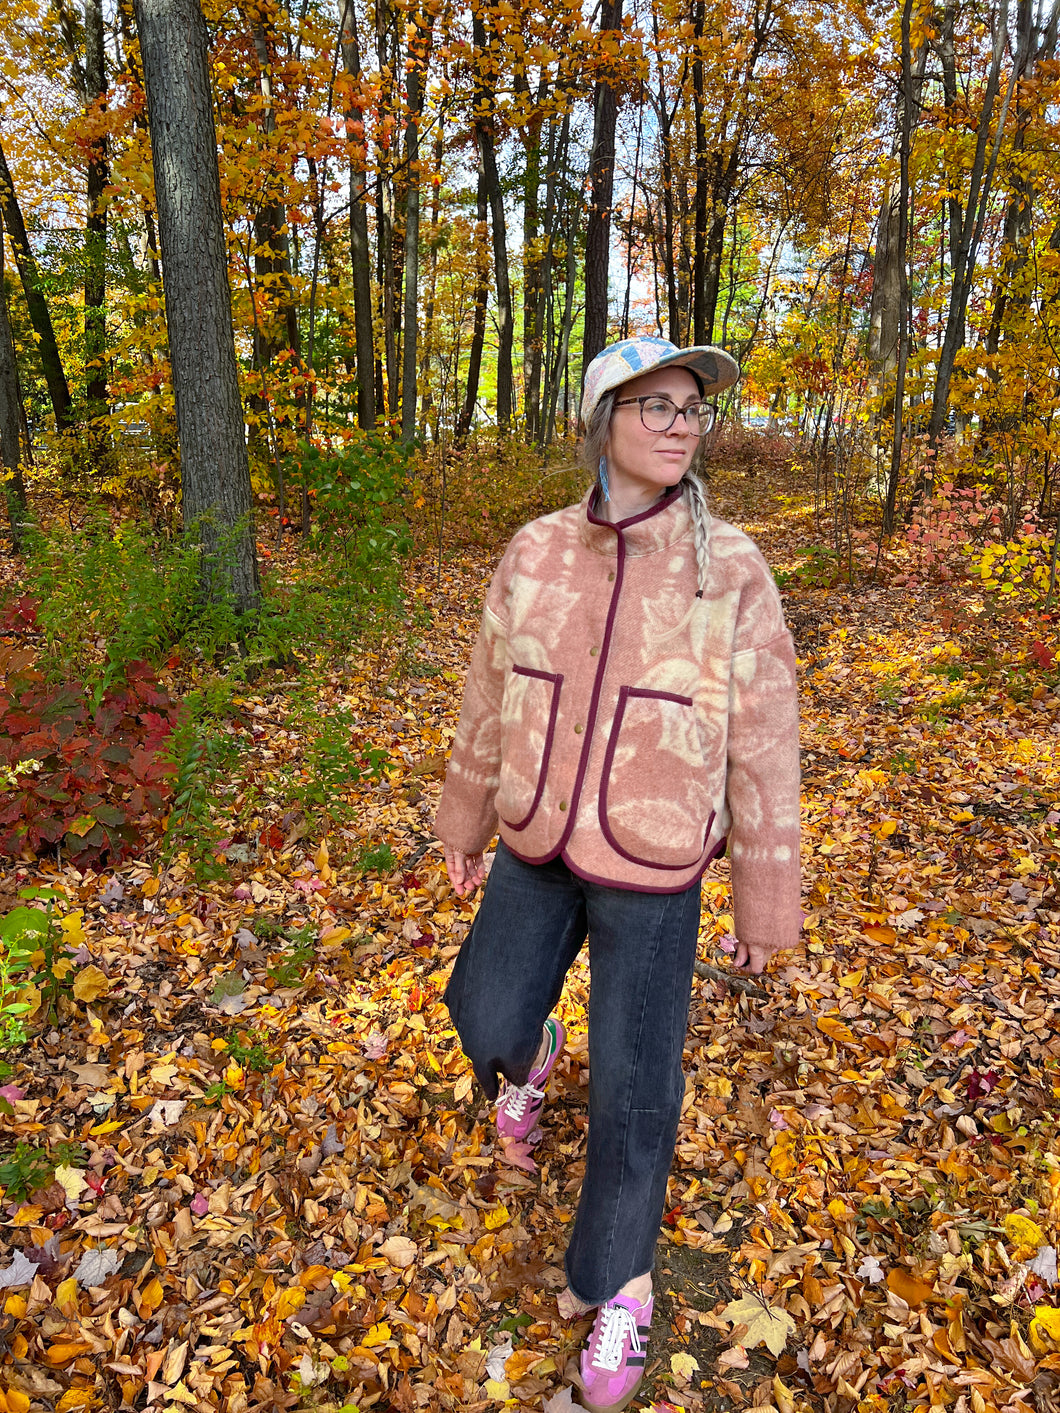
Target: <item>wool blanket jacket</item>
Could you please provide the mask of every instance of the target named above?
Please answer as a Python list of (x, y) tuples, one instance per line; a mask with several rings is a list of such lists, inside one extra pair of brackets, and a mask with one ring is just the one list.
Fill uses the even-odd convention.
[(592, 492), (579, 504), (529, 523), (512, 538), (488, 591), (435, 828), (442, 842), (468, 854), (483, 850), (498, 830), (508, 849), (529, 864), (561, 857), (576, 875), (620, 888), (669, 893), (687, 889), (726, 847), (730, 855), (735, 929), (739, 941), (773, 950), (795, 946), (800, 930), (800, 817), (798, 721), (794, 651), (772, 575), (752, 540), (720, 518), (710, 522), (708, 569), (700, 593), (691, 515), (680, 488), (671, 489), (647, 511), (614, 525), (594, 514)]

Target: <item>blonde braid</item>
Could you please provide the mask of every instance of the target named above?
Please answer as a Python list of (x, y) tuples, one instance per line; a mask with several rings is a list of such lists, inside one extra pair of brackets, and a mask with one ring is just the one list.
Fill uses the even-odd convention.
[(708, 541), (712, 519), (707, 503), (705, 487), (695, 470), (690, 468), (682, 479), (682, 484), (686, 491), (688, 506), (692, 520), (694, 545), (697, 563), (697, 577), (698, 587), (697, 594), (701, 595), (706, 583), (709, 560), (709, 548)]

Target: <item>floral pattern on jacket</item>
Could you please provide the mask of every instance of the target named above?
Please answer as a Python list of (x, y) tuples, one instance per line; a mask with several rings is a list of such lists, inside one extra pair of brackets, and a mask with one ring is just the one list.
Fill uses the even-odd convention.
[(794, 651), (772, 575), (753, 542), (733, 526), (714, 518), (709, 532), (709, 566), (700, 598), (690, 512), (677, 488), (644, 513), (614, 525), (595, 516), (590, 499), (522, 527), (508, 547), (490, 585), (435, 827), (443, 842), (471, 854), (482, 849), (497, 831), (515, 854), (531, 864), (561, 855), (574, 872), (588, 879), (643, 891), (677, 892), (689, 886), (727, 845), (731, 857), (736, 932), (741, 941), (770, 948), (793, 946), (800, 930), (798, 725)]

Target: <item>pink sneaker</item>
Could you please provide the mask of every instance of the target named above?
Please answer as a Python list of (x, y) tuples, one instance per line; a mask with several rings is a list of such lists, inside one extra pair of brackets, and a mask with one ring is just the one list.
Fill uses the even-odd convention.
[(498, 1133), (503, 1138), (524, 1142), (535, 1127), (543, 1107), (547, 1078), (564, 1045), (565, 1031), (561, 1020), (550, 1016), (543, 1027), (548, 1043), (547, 1053), (542, 1063), (531, 1072), (525, 1085), (516, 1086), (506, 1082), (497, 1107), (496, 1120)]
[(617, 1413), (631, 1402), (642, 1383), (653, 1308), (653, 1297), (649, 1295), (645, 1303), (640, 1305), (631, 1297), (619, 1295), (600, 1307), (587, 1347), (581, 1354), (577, 1381), (581, 1390), (581, 1405), (591, 1413)]

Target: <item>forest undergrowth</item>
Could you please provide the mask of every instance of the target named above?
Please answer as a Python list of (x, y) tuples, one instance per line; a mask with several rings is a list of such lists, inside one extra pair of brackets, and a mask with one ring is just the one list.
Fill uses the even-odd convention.
[[(543, 1136), (531, 1152), (502, 1151), (439, 997), (475, 906), (451, 893), (430, 827), (494, 547), (411, 564), (407, 588), (422, 625), (316, 676), (312, 702), (299, 681), (264, 679), (233, 697), (225, 727), (232, 744), (199, 815), (211, 857), (157, 847), (103, 872), (27, 860), (0, 875), (0, 916), (26, 904), (26, 888), (45, 889), (53, 960), (39, 999), (52, 1015), (7, 1056), (11, 1070), (0, 1090), (0, 1396), (7, 1409), (392, 1410), (572, 1407), (565, 1371), (588, 1326), (561, 1322), (554, 1304), (585, 1157), (587, 967), (576, 964), (561, 1007), (570, 1041), (554, 1075)], [(816, 532), (804, 501), (748, 466), (715, 476), (717, 508), (756, 537), (782, 579), (802, 680), (805, 912), (803, 942), (751, 983), (725, 980), (730, 922), (726, 865), (709, 872), (686, 1058), (687, 1092), (656, 1268), (657, 1304), (646, 1383), (636, 1407), (880, 1413), (940, 1405), (967, 1413), (1060, 1407), (1058, 1096), (1060, 1092), (1060, 686), (1056, 672), (1057, 618), (985, 600), (971, 583), (869, 581), (824, 588), (797, 571)], [(363, 770), (343, 779), (352, 739)]]

